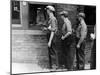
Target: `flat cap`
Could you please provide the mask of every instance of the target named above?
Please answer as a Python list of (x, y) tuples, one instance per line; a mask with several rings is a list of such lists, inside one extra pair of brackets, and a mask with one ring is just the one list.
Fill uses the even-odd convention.
[(84, 18), (85, 18), (85, 13), (81, 12), (77, 15)]
[(55, 11), (55, 8), (52, 6), (46, 6), (46, 8), (52, 11)]
[(62, 15), (68, 16), (68, 11), (63, 11), (58, 14)]

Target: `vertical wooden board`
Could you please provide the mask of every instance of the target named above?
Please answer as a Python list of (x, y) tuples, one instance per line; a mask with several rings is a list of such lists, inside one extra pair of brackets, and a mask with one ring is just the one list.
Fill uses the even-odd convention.
[(28, 2), (24, 1), (20, 1), (20, 13), (21, 17), (20, 15), (21, 20), (21, 24), (23, 27), (23, 29), (28, 29), (28, 18), (29, 20), (28, 15), (29, 17), (28, 12), (29, 12), (28, 7)]

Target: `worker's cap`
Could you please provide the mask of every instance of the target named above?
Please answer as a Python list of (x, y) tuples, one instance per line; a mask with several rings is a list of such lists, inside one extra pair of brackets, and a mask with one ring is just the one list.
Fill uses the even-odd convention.
[(68, 15), (68, 11), (63, 11), (58, 14), (63, 15), (67, 17)]
[(78, 14), (78, 17), (82, 17), (85, 18), (85, 13), (81, 12)]
[(52, 6), (46, 6), (46, 9), (48, 9), (52, 11), (55, 11), (55, 8)]

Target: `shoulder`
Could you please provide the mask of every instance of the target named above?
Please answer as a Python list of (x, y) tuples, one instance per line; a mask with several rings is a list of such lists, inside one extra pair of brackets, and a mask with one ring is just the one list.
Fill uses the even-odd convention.
[(69, 19), (68, 19), (65, 21), (65, 25), (70, 26), (71, 26), (71, 23)]
[(86, 25), (85, 21), (83, 19), (81, 22), (82, 25)]
[(51, 17), (51, 23), (53, 23), (57, 24), (57, 20), (54, 16), (52, 19)]
[(87, 32), (87, 26), (85, 22), (84, 21), (80, 24), (82, 24), (81, 27), (82, 32)]
[(71, 23), (69, 19), (67, 18), (65, 22), (67, 23)]
[(51, 20), (52, 21), (57, 21), (56, 17), (52, 17)]
[(83, 28), (87, 28), (87, 26), (84, 20), (82, 21), (81, 22)]

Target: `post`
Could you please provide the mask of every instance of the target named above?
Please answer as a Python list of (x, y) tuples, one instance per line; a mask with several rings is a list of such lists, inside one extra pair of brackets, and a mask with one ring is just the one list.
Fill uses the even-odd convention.
[(24, 1), (20, 1), (20, 12), (21, 24), (23, 29), (28, 29), (29, 22), (28, 17), (29, 16), (28, 13), (29, 12), (28, 7), (28, 2)]

